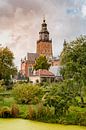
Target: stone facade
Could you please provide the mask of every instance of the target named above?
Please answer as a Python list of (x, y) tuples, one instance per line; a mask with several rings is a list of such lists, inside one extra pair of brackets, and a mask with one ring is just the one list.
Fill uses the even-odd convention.
[(46, 56), (48, 59), (48, 57), (52, 57), (52, 42), (51, 41), (45, 42), (39, 41), (41, 42), (37, 42), (37, 52), (40, 56), (41, 54)]

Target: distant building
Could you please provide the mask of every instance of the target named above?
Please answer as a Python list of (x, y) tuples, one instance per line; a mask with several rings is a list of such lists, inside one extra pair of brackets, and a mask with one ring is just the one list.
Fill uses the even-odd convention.
[(41, 31), (39, 33), (39, 40), (37, 41), (36, 48), (36, 53), (27, 53), (27, 57), (26, 57), (23, 59), (21, 59), (21, 69), (20, 71), (23, 76), (28, 77), (31, 75), (32, 75), (33, 69), (33, 67), (35, 64), (36, 59), (41, 55), (45, 55), (46, 56), (48, 60), (52, 67), (53, 66), (59, 66), (60, 64), (60, 60), (57, 58), (53, 57), (52, 44), (52, 40), (50, 40), (49, 35), (48, 28), (47, 30), (47, 25), (45, 19), (44, 19), (42, 24), (41, 25)]
[(23, 60), (21, 60), (21, 74), (25, 76), (25, 77), (29, 77), (32, 73), (33, 67), (35, 64), (36, 59), (39, 57), (39, 54), (35, 53), (27, 53), (27, 58), (26, 58)]
[(55, 75), (51, 72), (47, 70), (43, 69), (40, 69), (36, 71), (31, 75), (29, 77), (30, 82), (35, 83), (39, 83), (49, 81), (47, 82), (51, 82), (54, 81)]
[(51, 72), (57, 77), (61, 77), (60, 70), (61, 70), (61, 66), (51, 66), (49, 70)]

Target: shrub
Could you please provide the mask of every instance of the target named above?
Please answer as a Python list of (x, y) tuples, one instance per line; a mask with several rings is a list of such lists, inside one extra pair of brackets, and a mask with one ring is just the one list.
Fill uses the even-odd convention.
[(85, 113), (81, 113), (79, 121), (80, 126), (81, 125), (86, 126), (86, 111)]
[(54, 109), (52, 107), (46, 106), (45, 106), (41, 103), (37, 105), (37, 120), (46, 122), (50, 122), (50, 121), (54, 116)]
[(78, 113), (76, 113), (72, 112), (72, 113), (67, 114), (62, 123), (65, 124), (73, 124), (71, 125), (78, 124), (79, 123), (79, 119), (80, 117)]
[[(46, 122), (50, 122), (50, 121), (54, 116), (54, 112), (52, 111), (55, 111), (51, 108), (47, 106), (48, 107), (43, 106), (43, 104), (41, 103), (39, 104), (34, 107), (35, 106), (30, 106), (27, 114), (27, 118), (33, 120), (43, 121)], [(53, 122), (55, 122), (54, 120)]]
[(2, 116), (2, 110), (0, 108), (0, 119)]
[(71, 108), (65, 117), (61, 116), (63, 117), (60, 117), (59, 123), (66, 124), (78, 125), (82, 125), (86, 126), (86, 112), (81, 112), (77, 110), (74, 108), (72, 108), (72, 110)]
[(5, 90), (4, 81), (2, 80), (0, 80), (0, 93), (4, 91)]
[(42, 118), (43, 118), (45, 114), (45, 110), (43, 104), (41, 102), (39, 105), (38, 103), (37, 112), (37, 118), (41, 119)]
[(11, 113), (12, 117), (13, 117), (17, 118), (19, 114), (19, 109), (17, 105), (15, 104), (13, 104), (11, 108)]
[(1, 117), (3, 118), (7, 118), (11, 117), (11, 112), (9, 108), (10, 107), (4, 107), (1, 112)]
[(27, 118), (31, 120), (35, 120), (36, 118), (36, 111), (33, 106), (30, 106), (28, 112), (26, 119)]
[(43, 94), (42, 89), (42, 88), (36, 85), (28, 84), (29, 83), (25, 83), (21, 84), (17, 84), (14, 86), (13, 93), (14, 94), (16, 99), (18, 102), (18, 103), (31, 104), (31, 103), (35, 104), (39, 102)]

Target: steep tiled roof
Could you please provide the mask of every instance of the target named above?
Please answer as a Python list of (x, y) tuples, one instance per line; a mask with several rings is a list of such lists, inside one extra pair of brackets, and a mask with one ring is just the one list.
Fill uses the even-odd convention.
[(47, 70), (43, 69), (40, 69), (34, 72), (36, 73), (33, 75), (36, 75), (44, 77), (44, 76), (47, 77), (54, 77), (55, 75), (51, 72)]
[(36, 53), (27, 53), (27, 61), (30, 63), (35, 63), (35, 60), (40, 56)]

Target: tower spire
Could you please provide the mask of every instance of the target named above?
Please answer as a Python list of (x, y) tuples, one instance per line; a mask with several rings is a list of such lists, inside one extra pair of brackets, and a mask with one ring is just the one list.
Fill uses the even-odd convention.
[(47, 21), (45, 19), (45, 14), (43, 17), (43, 22)]

